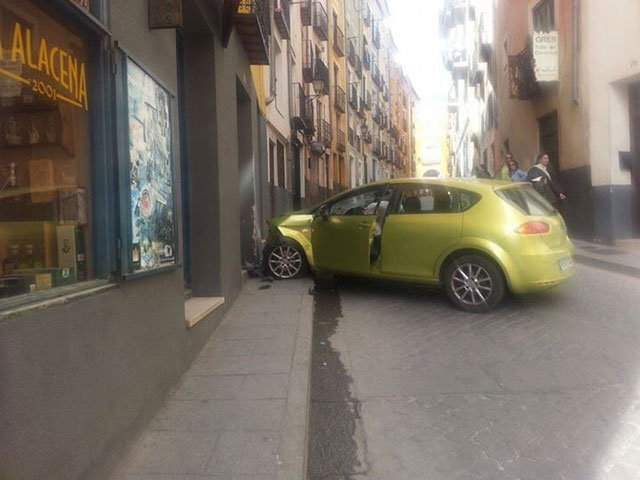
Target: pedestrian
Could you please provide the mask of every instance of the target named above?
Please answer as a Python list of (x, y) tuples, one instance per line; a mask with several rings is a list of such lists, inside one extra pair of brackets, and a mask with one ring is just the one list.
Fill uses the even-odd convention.
[(548, 155), (544, 153), (540, 153), (537, 158), (536, 163), (528, 172), (526, 180), (532, 183), (534, 189), (544, 197), (550, 204), (556, 208), (559, 206), (559, 202), (566, 199), (566, 197), (554, 180), (549, 168), (549, 164), (550, 160)]
[(503, 166), (497, 173), (495, 177), (497, 180), (511, 181), (511, 177), (508, 164), (513, 160), (513, 155), (508, 151), (505, 155), (505, 161)]
[(510, 175), (510, 179), (514, 182), (523, 182), (527, 181), (527, 173), (521, 169), (519, 165), (515, 160), (511, 159), (508, 163), (508, 166)]

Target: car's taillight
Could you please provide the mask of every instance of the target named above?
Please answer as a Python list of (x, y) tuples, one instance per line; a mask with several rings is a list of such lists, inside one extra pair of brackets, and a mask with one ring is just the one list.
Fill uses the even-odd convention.
[(551, 228), (549, 224), (545, 222), (539, 221), (530, 221), (525, 223), (516, 229), (515, 233), (527, 235), (536, 234), (545, 234), (550, 232)]

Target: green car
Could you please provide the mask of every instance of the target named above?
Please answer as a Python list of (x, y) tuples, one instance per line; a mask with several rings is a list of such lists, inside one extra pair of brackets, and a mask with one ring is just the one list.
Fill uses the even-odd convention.
[(264, 265), (269, 275), (282, 280), (300, 277), (309, 269), (339, 274), (404, 281), (443, 286), (454, 305), (465, 311), (484, 312), (498, 305), (508, 290), (516, 294), (536, 292), (561, 284), (574, 274), (573, 248), (561, 215), (527, 183), (516, 184), (492, 180), (454, 179), (404, 179), (371, 184), (342, 193), (311, 209), (272, 219), (264, 255)]

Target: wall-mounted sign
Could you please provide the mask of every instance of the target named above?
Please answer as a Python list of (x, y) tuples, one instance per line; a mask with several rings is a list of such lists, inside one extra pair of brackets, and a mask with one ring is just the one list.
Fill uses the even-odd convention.
[(87, 76), (85, 62), (64, 47), (56, 44), (45, 37), (36, 38), (30, 28), (25, 27), (17, 21), (13, 26), (10, 44), (4, 45), (0, 38), (0, 76), (4, 77), (1, 96), (14, 95), (19, 89), (15, 86), (21, 84), (28, 87), (33, 93), (54, 101), (61, 101), (82, 109), (88, 110)]
[(182, 27), (182, 0), (149, 0), (148, 9), (149, 7), (149, 29), (178, 28)]
[(559, 80), (559, 71), (558, 60), (559, 50), (558, 31), (552, 31), (550, 32), (535, 32), (533, 35), (533, 55), (535, 63), (535, 74), (537, 82), (555, 82)]

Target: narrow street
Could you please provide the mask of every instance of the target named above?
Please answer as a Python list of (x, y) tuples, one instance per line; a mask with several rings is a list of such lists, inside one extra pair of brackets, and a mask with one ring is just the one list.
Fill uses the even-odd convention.
[(568, 286), (531, 298), (511, 299), (490, 315), (464, 314), (452, 308), (442, 293), (418, 287), (340, 279), (334, 291), (316, 289), (315, 298), (308, 479), (444, 480), (486, 478), (515, 479), (640, 479), (640, 325), (638, 321), (640, 280), (580, 265), (575, 277)]

